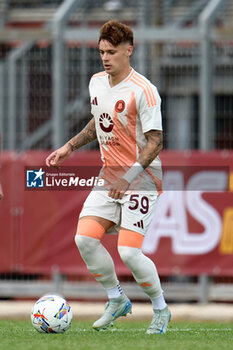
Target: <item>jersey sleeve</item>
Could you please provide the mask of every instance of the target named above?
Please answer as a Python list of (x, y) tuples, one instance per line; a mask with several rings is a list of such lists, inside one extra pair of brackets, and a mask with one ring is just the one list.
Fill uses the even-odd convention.
[(140, 96), (138, 109), (140, 121), (141, 121), (142, 129), (143, 133), (147, 132), (151, 130), (162, 130), (162, 125), (161, 104), (161, 99), (158, 92), (156, 87), (151, 84), (151, 86), (150, 90), (144, 91), (146, 90), (141, 91), (141, 96)]
[(91, 102), (91, 95), (93, 82), (92, 81), (92, 77), (89, 82), (88, 88), (89, 90), (89, 94), (90, 100)]

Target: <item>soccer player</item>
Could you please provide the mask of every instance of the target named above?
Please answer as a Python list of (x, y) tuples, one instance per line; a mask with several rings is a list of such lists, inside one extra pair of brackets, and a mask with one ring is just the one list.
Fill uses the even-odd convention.
[(130, 58), (133, 52), (133, 33), (131, 28), (117, 21), (112, 20), (104, 24), (100, 31), (99, 44), (100, 55), (105, 71), (96, 74), (91, 78), (89, 88), (90, 92), (91, 110), (93, 117), (83, 130), (71, 139), (63, 146), (50, 154), (46, 160), (46, 165), (59, 166), (75, 150), (97, 138), (99, 142), (103, 163), (103, 167), (100, 175), (106, 180), (106, 187), (101, 190), (93, 189), (87, 198), (80, 214), (75, 241), (82, 257), (95, 279), (102, 284), (106, 291), (109, 299), (102, 317), (93, 324), (93, 329), (102, 330), (113, 325), (113, 321), (117, 318), (131, 313), (131, 303), (128, 297), (123, 292), (116, 275), (113, 261), (110, 255), (101, 243), (101, 239), (106, 232), (119, 230), (118, 243), (118, 251), (123, 262), (129, 267), (136, 281), (151, 300), (154, 312), (152, 321), (147, 331), (148, 334), (165, 333), (171, 316), (163, 295), (158, 274), (154, 263), (142, 253), (142, 243), (149, 225), (153, 217), (159, 194), (161, 190), (161, 164), (158, 155), (162, 148), (162, 129), (160, 103), (160, 98), (155, 86), (143, 76), (135, 71), (130, 65)]
[[(2, 200), (4, 195), (3, 192), (1, 182), (0, 183), (0, 202)], [(1, 132), (0, 134), (0, 154), (1, 152)]]

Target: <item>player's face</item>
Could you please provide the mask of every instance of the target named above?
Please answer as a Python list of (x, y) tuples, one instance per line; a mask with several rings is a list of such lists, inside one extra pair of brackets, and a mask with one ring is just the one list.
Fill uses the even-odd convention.
[(117, 46), (113, 46), (111, 43), (106, 40), (101, 40), (99, 44), (99, 49), (104, 68), (107, 73), (113, 76), (115, 76), (120, 74), (125, 71), (124, 70), (128, 69), (129, 65), (130, 57), (132, 53), (133, 49), (133, 47), (127, 43), (123, 43)]

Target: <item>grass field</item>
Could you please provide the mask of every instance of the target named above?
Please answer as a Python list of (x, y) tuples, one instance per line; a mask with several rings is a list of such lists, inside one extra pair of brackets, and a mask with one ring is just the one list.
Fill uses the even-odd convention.
[(91, 327), (93, 322), (73, 321), (69, 330), (63, 334), (41, 334), (34, 330), (30, 321), (14, 321), (0, 320), (0, 350), (7, 350), (12, 349), (23, 350), (35, 349), (52, 350), (66, 349), (71, 350), (118, 350), (122, 349), (131, 350), (141, 349), (146, 350), (154, 349), (159, 350), (202, 350), (209, 349), (213, 350), (226, 349), (233, 349), (233, 324), (205, 323), (171, 323), (166, 334), (162, 335), (146, 335), (145, 332), (149, 322), (126, 321), (122, 322), (119, 320), (115, 323), (114, 327), (104, 332), (99, 332), (93, 331)]

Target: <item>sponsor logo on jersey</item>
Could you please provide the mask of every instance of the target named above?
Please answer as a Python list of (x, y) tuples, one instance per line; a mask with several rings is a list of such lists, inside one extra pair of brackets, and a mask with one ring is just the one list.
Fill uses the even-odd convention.
[(115, 107), (115, 111), (118, 113), (120, 113), (124, 111), (125, 107), (125, 102), (122, 100), (120, 100), (116, 102)]
[(105, 113), (104, 113), (100, 115), (99, 120), (99, 124), (101, 129), (105, 132), (111, 132), (113, 130), (114, 124), (112, 119), (109, 114)]

